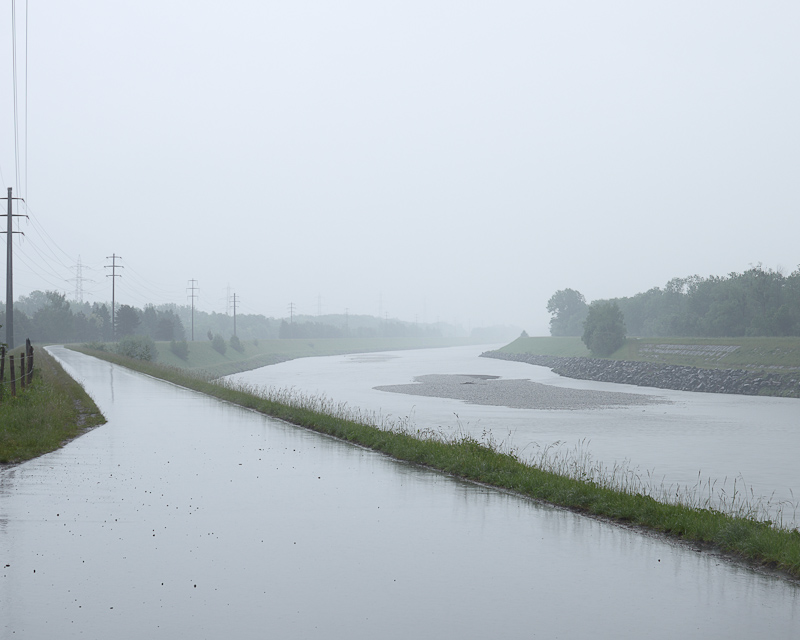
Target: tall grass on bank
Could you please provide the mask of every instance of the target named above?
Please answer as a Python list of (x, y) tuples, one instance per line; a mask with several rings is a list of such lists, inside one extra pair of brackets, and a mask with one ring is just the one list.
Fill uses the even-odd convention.
[(800, 532), (763, 518), (740, 501), (728, 505), (734, 512), (726, 512), (723, 505), (711, 506), (695, 493), (689, 501), (682, 500), (680, 490), (673, 496), (661, 496), (661, 500), (645, 493), (642, 484), (624, 468), (603, 469), (589, 460), (542, 451), (526, 460), (516, 452), (491, 440), (480, 441), (471, 435), (448, 436), (432, 431), (414, 431), (409, 419), (393, 422), (380, 416), (348, 407), (325, 398), (310, 398), (289, 390), (263, 389), (193, 376), (187, 372), (102, 352), (89, 354), (316, 431), (384, 453), (399, 460), (441, 471), (457, 477), (514, 492), (534, 499), (664, 533), (690, 541), (710, 545), (725, 552), (781, 570), (800, 579)]
[(7, 392), (0, 404), (0, 463), (17, 463), (53, 451), (90, 428), (104, 423), (105, 419), (81, 385), (70, 377), (45, 349), (36, 349), (33, 382), (22, 391), (18, 388), (17, 397), (12, 397)]

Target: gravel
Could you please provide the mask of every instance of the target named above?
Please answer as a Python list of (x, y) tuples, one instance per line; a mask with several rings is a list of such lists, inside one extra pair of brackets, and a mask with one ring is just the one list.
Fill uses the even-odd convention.
[(431, 374), (415, 377), (413, 384), (377, 386), (375, 390), (413, 395), (454, 399), (461, 400), (471, 404), (503, 406), (514, 408), (549, 410), (581, 410), (628, 406), (636, 406), (669, 403), (665, 398), (639, 394), (563, 388), (546, 385), (522, 379), (500, 379), (496, 376)]

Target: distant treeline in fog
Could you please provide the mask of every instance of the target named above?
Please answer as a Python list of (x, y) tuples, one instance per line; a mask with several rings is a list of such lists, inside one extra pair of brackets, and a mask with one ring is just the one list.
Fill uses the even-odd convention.
[[(662, 288), (656, 287), (634, 296), (595, 301), (591, 303), (612, 302), (618, 305), (623, 314), (628, 335), (638, 336), (691, 337), (792, 336), (800, 336), (800, 268), (787, 276), (779, 272), (764, 269), (759, 265), (741, 273), (733, 273), (723, 276), (673, 278)], [(589, 305), (578, 291), (566, 289), (555, 293), (548, 302), (547, 309), (551, 314), (550, 326), (552, 336), (581, 335)]]
[[(119, 303), (116, 308), (116, 333), (112, 328), (111, 304), (68, 301), (65, 295), (54, 291), (35, 291), (27, 296), (22, 296), (14, 303), (14, 333), (18, 340), (28, 338), (35, 342), (109, 342), (130, 335), (148, 336), (157, 341), (192, 340), (192, 323), (195, 340), (205, 340), (217, 334), (227, 338), (234, 334), (234, 319), (232, 315), (195, 310), (193, 322), (191, 307), (172, 304), (147, 305), (142, 309)], [(236, 335), (242, 340), (292, 338), (393, 337), (454, 337), (460, 335), (461, 329), (445, 323), (421, 324), (365, 315), (334, 314), (316, 317), (295, 315), (291, 320), (270, 318), (254, 314), (236, 314)], [(494, 327), (475, 331), (501, 332), (504, 340), (510, 329), (506, 327)], [(5, 324), (5, 305), (0, 313), (0, 326)]]

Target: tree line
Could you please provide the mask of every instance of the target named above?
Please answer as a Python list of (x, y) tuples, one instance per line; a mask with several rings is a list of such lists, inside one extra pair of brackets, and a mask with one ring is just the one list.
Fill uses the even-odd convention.
[(621, 313), (628, 335), (657, 337), (725, 337), (764, 336), (800, 336), (800, 268), (787, 275), (757, 265), (743, 272), (705, 278), (696, 275), (683, 278), (673, 278), (663, 288), (657, 287), (633, 296), (599, 300), (587, 304), (582, 293), (572, 289), (559, 290), (548, 300), (547, 309), (551, 315), (550, 330), (552, 336), (581, 336), (584, 331), (584, 324), (592, 306), (605, 303), (615, 305)]
[[(28, 296), (21, 296), (14, 306), (14, 318), (15, 332), (35, 342), (107, 342), (116, 339), (109, 304), (67, 301), (66, 296), (54, 291), (34, 291)], [(148, 305), (141, 309), (126, 305), (119, 305), (116, 310), (116, 338), (133, 335), (147, 336), (158, 341), (185, 340), (185, 332), (182, 321), (173, 310), (158, 308)], [(5, 311), (0, 313), (0, 325), (5, 323)]]
[[(140, 308), (125, 304), (117, 305), (113, 324), (110, 304), (69, 301), (64, 294), (53, 291), (35, 291), (27, 296), (21, 296), (14, 304), (15, 333), (37, 342), (113, 342), (129, 336), (147, 337), (155, 341), (183, 342), (192, 338), (192, 328), (195, 340), (203, 340), (208, 336), (233, 336), (233, 317), (227, 314), (194, 310), (190, 307), (167, 304), (157, 306), (150, 304)], [(294, 323), (255, 314), (237, 314), (236, 333), (240, 340), (292, 338), (393, 337), (435, 337), (455, 335), (455, 328), (444, 323), (420, 324), (371, 316), (338, 314), (319, 317), (295, 316)], [(0, 313), (0, 325), (5, 323), (4, 305)]]

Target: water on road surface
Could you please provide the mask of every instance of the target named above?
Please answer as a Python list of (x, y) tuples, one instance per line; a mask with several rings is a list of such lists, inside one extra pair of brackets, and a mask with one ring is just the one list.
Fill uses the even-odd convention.
[(796, 585), (687, 547), (403, 464), (379, 455), (73, 352), (51, 349), (94, 397), (109, 422), (53, 453), (0, 472), (0, 637), (36, 638), (265, 638), (554, 638), (795, 637), (800, 624), (800, 590)]

